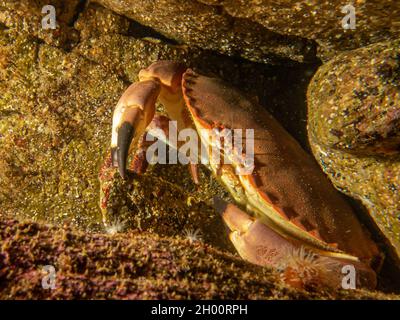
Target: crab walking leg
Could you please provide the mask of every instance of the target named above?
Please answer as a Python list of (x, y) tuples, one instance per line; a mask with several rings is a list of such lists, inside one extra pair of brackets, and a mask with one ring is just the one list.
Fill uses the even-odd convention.
[[(139, 140), (139, 142), (133, 160), (129, 166), (129, 169), (138, 174), (142, 174), (145, 173), (149, 164), (147, 160), (146, 155), (148, 148), (154, 143), (154, 139), (148, 139), (148, 136), (152, 136), (151, 132), (155, 129), (162, 131), (166, 140), (169, 135), (169, 123), (170, 119), (167, 117), (162, 115), (156, 114), (144, 133)], [(163, 141), (166, 143), (168, 141)]]
[(376, 275), (374, 271), (363, 263), (357, 260), (352, 261), (324, 256), (305, 247), (293, 240), (289, 240), (270, 228), (260, 221), (252, 217), (234, 205), (226, 202), (218, 198), (214, 198), (214, 205), (217, 211), (221, 214), (224, 221), (231, 232), (229, 237), (240, 256), (245, 260), (258, 265), (276, 267), (282, 270), (284, 280), (291, 285), (302, 287), (306, 285), (314, 284), (336, 288), (342, 286), (347, 270), (354, 269), (354, 283), (360, 286), (372, 288), (376, 286)]
[[(133, 160), (129, 166), (129, 169), (138, 174), (142, 174), (146, 172), (149, 164), (147, 160), (146, 154), (149, 148), (154, 142), (155, 139), (161, 139), (162, 142), (168, 145), (172, 148), (174, 148), (177, 153), (179, 152), (179, 147), (184, 143), (181, 141), (177, 141), (176, 144), (169, 141), (171, 126), (170, 128), (171, 121), (169, 118), (163, 115), (155, 115), (155, 116), (145, 132), (140, 139)], [(189, 163), (189, 171), (195, 184), (199, 184), (199, 179), (197, 169), (197, 164)], [(160, 130), (163, 132), (163, 136), (161, 138), (158, 134), (154, 134), (154, 130)], [(149, 137), (153, 137), (150, 140)]]
[[(183, 96), (181, 83), (183, 74), (186, 70), (185, 66), (179, 63), (171, 61), (158, 61), (139, 72), (139, 78), (142, 80), (157, 78), (162, 85), (162, 87), (159, 98), (160, 101), (164, 106), (168, 115), (171, 119), (176, 121), (178, 132), (187, 128), (195, 128), (188, 111)], [(189, 171), (195, 184), (199, 184), (199, 180), (197, 164), (189, 163)], [(179, 140), (176, 147), (179, 147), (183, 144)]]
[(216, 210), (221, 214), (224, 221), (231, 232), (229, 238), (242, 258), (252, 263), (263, 266), (277, 266), (280, 260), (291, 250), (295, 249), (294, 244), (285, 239), (259, 221), (251, 217), (246, 213), (234, 205), (226, 202), (218, 198), (214, 198), (214, 205)]
[(120, 174), (122, 178), (126, 178), (126, 168), (127, 158), (132, 145), (134, 145), (142, 135), (148, 125), (153, 119), (155, 112), (155, 104), (161, 89), (160, 83), (154, 79), (142, 81), (133, 84), (124, 92), (116, 106), (113, 116), (112, 139), (111, 145), (113, 165), (118, 166)]

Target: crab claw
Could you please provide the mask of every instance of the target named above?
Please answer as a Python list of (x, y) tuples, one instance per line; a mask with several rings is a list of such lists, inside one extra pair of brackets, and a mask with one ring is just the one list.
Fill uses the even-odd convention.
[(360, 286), (372, 288), (376, 287), (376, 275), (374, 271), (366, 265), (356, 259), (352, 260), (343, 259), (335, 257), (326, 256), (317, 250), (305, 247), (297, 240), (286, 238), (259, 220), (251, 217), (234, 205), (226, 202), (218, 198), (214, 198), (214, 207), (221, 214), (224, 221), (230, 230), (230, 239), (240, 256), (245, 260), (257, 265), (275, 267), (282, 271), (282, 277), (285, 282), (293, 286), (304, 288), (310, 285), (327, 286), (335, 288), (340, 288), (346, 280), (344, 272), (350, 267), (354, 269), (355, 278), (354, 283)]
[(252, 263), (263, 266), (270, 265), (277, 265), (282, 255), (286, 252), (295, 248), (293, 244), (259, 221), (251, 217), (234, 205), (226, 202), (218, 198), (214, 198), (214, 208), (221, 214), (224, 221), (231, 232), (229, 236), (231, 241), (242, 258)]
[(118, 167), (120, 175), (124, 180), (126, 177), (127, 159), (132, 146), (144, 132), (146, 128), (153, 118), (155, 113), (155, 104), (161, 89), (161, 85), (157, 79), (151, 79), (150, 80), (142, 81), (132, 84), (124, 93), (118, 102), (113, 115), (111, 154), (113, 166)]

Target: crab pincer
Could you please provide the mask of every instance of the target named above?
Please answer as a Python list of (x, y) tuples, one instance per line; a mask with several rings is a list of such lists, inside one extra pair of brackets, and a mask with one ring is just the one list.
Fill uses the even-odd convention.
[[(155, 105), (158, 100), (162, 103), (170, 119), (176, 121), (178, 131), (187, 128), (195, 129), (210, 156), (216, 149), (222, 163), (209, 162), (207, 166), (227, 189), (235, 201), (245, 212), (234, 205), (217, 201), (215, 206), (232, 232), (230, 238), (241, 256), (252, 263), (277, 267), (284, 270), (285, 279), (290, 283), (300, 284), (296, 279), (303, 277), (304, 272), (310, 275), (308, 283), (322, 280), (337, 287), (343, 277), (342, 268), (350, 265), (355, 268), (358, 284), (372, 288), (376, 286), (376, 273), (382, 260), (382, 255), (366, 228), (358, 219), (350, 206), (333, 187), (315, 161), (264, 108), (221, 80), (201, 75), (176, 62), (160, 61), (139, 72), (140, 81), (131, 85), (121, 97), (114, 112), (112, 134), (112, 158), (122, 177), (126, 177), (127, 157), (135, 149), (140, 138), (148, 128), (155, 115)], [(243, 171), (242, 159), (247, 157), (247, 147), (226, 149), (221, 142), (220, 130), (239, 130), (251, 132), (253, 166), (249, 172)], [(218, 133), (215, 141), (213, 131)]]
[(349, 270), (354, 270), (354, 285), (358, 287), (363, 287), (374, 288), (377, 283), (376, 275), (374, 271), (356, 258), (351, 258), (344, 256), (330, 257), (309, 248), (300, 242), (293, 239), (288, 239), (271, 228), (265, 223), (258, 219), (253, 218), (233, 204), (228, 203), (219, 198), (214, 197), (214, 206), (216, 211), (220, 213), (229, 230), (229, 237), (240, 256), (245, 260), (257, 265), (274, 267), (281, 271), (281, 277), (287, 283), (300, 289), (311, 287), (321, 287), (338, 288), (346, 286), (345, 276)]
[(126, 173), (127, 159), (133, 140), (137, 141), (153, 118), (155, 113), (155, 103), (158, 97), (161, 87), (160, 83), (155, 80), (149, 80), (132, 84), (125, 92), (120, 99), (114, 112), (113, 119), (113, 125), (111, 149), (113, 162), (114, 166), (118, 166), (121, 177), (125, 179)]
[[(113, 120), (111, 150), (114, 165), (118, 167), (122, 179), (126, 177), (127, 161), (128, 156), (133, 150), (155, 116), (155, 105), (158, 99), (166, 108), (167, 113), (171, 120), (176, 121), (177, 129), (180, 130), (191, 126), (191, 121), (184, 106), (184, 102), (181, 91), (181, 81), (182, 75), (185, 69), (181, 64), (169, 61), (162, 61), (152, 65), (146, 69), (141, 70), (139, 74), (139, 81), (131, 85), (124, 93), (118, 102), (113, 115)], [(195, 183), (197, 180), (197, 173), (192, 165), (191, 170)], [(159, 126), (158, 128), (165, 132), (167, 131), (167, 127)], [(172, 147), (178, 148), (174, 144)]]

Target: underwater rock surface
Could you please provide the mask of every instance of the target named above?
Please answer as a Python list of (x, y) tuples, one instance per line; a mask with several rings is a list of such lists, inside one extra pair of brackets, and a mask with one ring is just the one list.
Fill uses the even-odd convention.
[(400, 193), (398, 189), (400, 185), (400, 59), (400, 40), (378, 43), (342, 54), (320, 67), (311, 82), (308, 91), (309, 121), (309, 137), (313, 152), (320, 165), (337, 188), (346, 194), (361, 201), (377, 225), (388, 239), (397, 256), (400, 256)]
[(396, 1), (384, 1), (378, 0), (358, 1), (354, 4), (356, 15), (356, 30), (344, 30), (341, 22), (346, 14), (342, 12), (342, 7), (348, 3), (335, 1), (303, 0), (299, 1), (289, 0), (270, 1), (266, 0), (150, 0), (95, 0), (115, 11), (138, 21), (143, 24), (151, 27), (170, 38), (192, 45), (200, 45), (227, 54), (235, 54), (256, 61), (265, 62), (265, 55), (285, 56), (297, 61), (312, 61), (317, 43), (319, 56), (326, 60), (334, 56), (337, 52), (352, 49), (400, 35), (400, 3)]
[[(231, 255), (221, 252), (199, 242), (191, 243), (187, 240), (164, 238), (145, 232), (132, 232), (121, 235), (88, 234), (76, 231), (65, 225), (62, 229), (30, 222), (20, 222), (0, 215), (0, 238), (2, 242), (0, 249), (0, 299), (398, 299), (398, 296), (362, 290), (318, 291), (298, 291), (284, 286), (276, 272), (266, 268), (257, 267)], [(47, 273), (42, 270), (44, 265), (54, 265), (56, 273), (55, 289), (45, 291), (42, 287), (42, 279)]]
[[(35, 0), (18, 1), (0, 0), (0, 237), (2, 244), (0, 251), (0, 297), (5, 298), (244, 298), (270, 299), (349, 298), (390, 299), (397, 296), (365, 291), (328, 292), (322, 289), (299, 292), (287, 287), (279, 281), (279, 276), (271, 270), (258, 268), (232, 256), (228, 252), (233, 252), (220, 219), (211, 207), (211, 199), (214, 194), (226, 199), (227, 194), (206, 171), (201, 171), (201, 184), (198, 189), (191, 181), (186, 166), (156, 166), (129, 187), (114, 179), (113, 205), (107, 213), (99, 210), (99, 169), (109, 149), (112, 111), (119, 97), (131, 82), (135, 81), (139, 70), (160, 59), (170, 59), (183, 62), (205, 75), (216, 75), (245, 92), (248, 96), (264, 105), (303, 146), (307, 148), (306, 118), (306, 88), (319, 63), (316, 59), (316, 46), (341, 50), (342, 42), (334, 37), (323, 39), (323, 28), (315, 36), (301, 19), (295, 32), (283, 19), (280, 27), (273, 10), (259, 9), (251, 2), (239, 12), (234, 12), (232, 5), (235, 1), (134, 1), (99, 1), (115, 11), (87, 1)], [(59, 271), (60, 288), (50, 292), (42, 290), (40, 265), (54, 264)], [(45, 31), (40, 28), (41, 7), (49, 3), (56, 5), (58, 29)], [(361, 36), (361, 41), (353, 40), (356, 47), (396, 33), (396, 22), (393, 29)], [(272, 15), (267, 26), (257, 11)], [(203, 15), (198, 20), (193, 5)], [(272, 67), (264, 63), (286, 63)], [(103, 219), (108, 222), (108, 228), (104, 228)], [(42, 222), (57, 225), (52, 228)], [(173, 10), (170, 3), (178, 4)]]
[(249, 19), (231, 17), (221, 6), (209, 6), (197, 1), (177, 0), (130, 0), (126, 1), (114, 0), (96, 0), (96, 1), (118, 13), (133, 19), (144, 25), (148, 26), (170, 39), (194, 47), (208, 49), (230, 56), (239, 56), (253, 61), (267, 63), (275, 63), (289, 59), (301, 62), (315, 61), (315, 46), (313, 42), (296, 36), (289, 36), (270, 31), (257, 22)]
[[(30, 0), (26, 1), (12, 0), (0, 0), (0, 23), (9, 28), (15, 29), (25, 33), (27, 33), (44, 42), (51, 45), (68, 49), (79, 41), (79, 34), (72, 26), (76, 18), (76, 14), (82, 1), (78, 0), (62, 1), (64, 0)], [(50, 4), (55, 7), (57, 14), (57, 22), (58, 28), (54, 30), (50, 29), (42, 30), (41, 23), (42, 16), (41, 11), (44, 6)]]
[[(98, 173), (110, 144), (111, 115), (118, 98), (129, 84), (137, 79), (137, 73), (141, 69), (160, 59), (171, 59), (184, 62), (206, 74), (215, 74), (247, 92), (250, 97), (255, 97), (276, 111), (275, 116), (297, 121), (286, 121), (288, 130), (304, 141), (306, 136), (304, 123), (299, 119), (305, 119), (305, 89), (314, 69), (303, 67), (283, 69), (287, 72), (277, 76), (276, 70), (268, 66), (227, 58), (203, 50), (168, 44), (153, 38), (134, 37), (128, 33), (143, 36), (137, 25), (130, 31), (131, 22), (98, 5), (91, 5), (82, 12), (75, 24), (81, 40), (68, 50), (45, 43), (30, 29), (25, 30), (21, 25), (0, 28), (1, 58), (0, 88), (2, 93), (0, 100), (0, 135), (1, 139), (0, 158), (0, 199), (3, 211), (19, 216), (45, 220), (49, 222), (61, 223), (65, 220), (72, 221), (77, 227), (97, 230), (102, 228), (102, 217), (99, 211), (99, 192)], [(180, 169), (187, 172), (187, 168), (166, 166), (160, 175), (178, 176), (172, 172)], [(285, 90), (288, 80), (291, 84), (290, 90)], [(203, 188), (211, 180), (205, 178)], [(272, 102), (269, 96), (277, 96)], [(150, 206), (156, 199), (147, 202)], [(243, 79), (243, 74), (251, 75)]]

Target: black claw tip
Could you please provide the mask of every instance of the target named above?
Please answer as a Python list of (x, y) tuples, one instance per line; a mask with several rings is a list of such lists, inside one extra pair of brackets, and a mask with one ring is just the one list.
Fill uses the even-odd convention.
[(122, 178), (125, 179), (126, 177), (126, 168), (127, 160), (129, 149), (134, 133), (134, 127), (128, 122), (124, 122), (121, 126), (118, 131), (117, 152), (117, 159), (119, 172)]
[(126, 169), (124, 169), (120, 167), (118, 169), (120, 175), (123, 180), (126, 180)]
[(114, 167), (118, 167), (118, 162), (117, 149), (118, 149), (117, 147), (113, 147), (112, 149), (111, 147), (111, 154), (112, 166)]
[(214, 198), (213, 196), (213, 206), (216, 211), (220, 214), (223, 214), (225, 211), (228, 204), (229, 203), (220, 198), (215, 196)]

